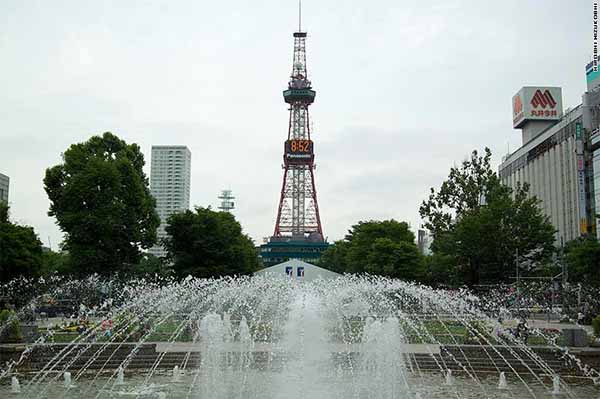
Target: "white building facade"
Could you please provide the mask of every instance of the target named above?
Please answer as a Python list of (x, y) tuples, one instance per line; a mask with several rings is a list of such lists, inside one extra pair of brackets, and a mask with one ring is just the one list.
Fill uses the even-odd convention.
[(598, 130), (599, 121), (598, 112), (600, 101), (599, 92), (589, 91), (583, 94), (583, 103), (563, 115), (560, 88), (550, 87), (527, 87), (520, 90), (513, 98), (513, 119), (514, 127), (522, 130), (522, 146), (504, 158), (498, 170), (501, 181), (514, 189), (518, 183), (528, 183), (530, 187), (530, 195), (534, 195), (541, 200), (540, 207), (556, 229), (555, 244), (560, 245), (581, 236), (596, 234), (596, 225), (594, 191), (594, 171), (592, 159), (592, 134)]
[(189, 209), (190, 204), (191, 154), (190, 150), (185, 146), (165, 146), (152, 146), (151, 163), (150, 186), (151, 193), (156, 201), (156, 209), (161, 222), (157, 232), (159, 243), (150, 249), (149, 253), (159, 257), (165, 256), (166, 252), (160, 244), (160, 240), (166, 237), (166, 233), (165, 228), (168, 217), (174, 213)]
[(328, 279), (334, 279), (341, 276), (341, 274), (331, 271), (297, 259), (292, 259), (285, 262), (278, 264), (259, 270), (254, 273), (255, 276), (287, 278), (293, 279), (297, 281), (311, 281), (319, 279), (327, 280)]
[(10, 183), (9, 177), (5, 175), (0, 173), (0, 201), (7, 203), (8, 203), (9, 195), (9, 181)]

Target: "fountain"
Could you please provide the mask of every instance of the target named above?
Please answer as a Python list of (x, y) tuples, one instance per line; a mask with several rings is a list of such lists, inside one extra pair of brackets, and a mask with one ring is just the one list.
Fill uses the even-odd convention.
[(178, 383), (181, 382), (182, 377), (182, 373), (179, 368), (179, 366), (175, 365), (177, 366), (174, 366), (172, 374), (172, 380), (170, 380), (174, 383)]
[(21, 393), (21, 389), (19, 379), (18, 381), (17, 377), (13, 376), (11, 379), (11, 390), (10, 392), (14, 394)]
[(64, 380), (64, 387), (68, 389), (70, 389), (72, 386), (72, 377), (70, 372), (64, 372), (63, 376)]
[(453, 377), (451, 369), (448, 369), (446, 374), (445, 377), (445, 385), (450, 386), (454, 385)]
[(115, 385), (119, 386), (125, 384), (124, 379), (124, 371), (122, 367), (120, 365), (117, 370), (117, 376), (116, 378)]
[(560, 376), (556, 375), (557, 376), (554, 376), (552, 380), (553, 382), (553, 386), (552, 395), (557, 395), (561, 394), (560, 383)]
[[(124, 284), (110, 306), (86, 304), (91, 322), (87, 329), (78, 333), (66, 333), (61, 325), (51, 329), (0, 371), (0, 395), (18, 390), (31, 399), (71, 397), (75, 391), (82, 397), (101, 399), (122, 396), (185, 398), (193, 397), (267, 399), (284, 397), (288, 399), (353, 397), (358, 399), (459, 398), (482, 398), (508, 394), (512, 397), (546, 397), (559, 394), (569, 398), (598, 396), (598, 388), (592, 385), (572, 385), (558, 375), (565, 361), (554, 354), (556, 348), (549, 340), (548, 349), (530, 347), (503, 330), (496, 318), (482, 311), (476, 298), (464, 291), (448, 292), (396, 280), (366, 276), (346, 276), (331, 280), (301, 281), (272, 277), (197, 279), (151, 284), (141, 281)], [(574, 364), (573, 373), (590, 379), (599, 376), (595, 370), (582, 364)], [(71, 336), (71, 341), (63, 344), (47, 342), (48, 337)], [(30, 370), (20, 387), (14, 372)], [(106, 334), (102, 327), (104, 319), (112, 322), (111, 334)], [(12, 378), (11, 384), (1, 384), (4, 378)], [(507, 377), (511, 380), (510, 391), (498, 393), (508, 388)], [(548, 374), (555, 376), (550, 384)]]
[(502, 389), (508, 389), (508, 386), (506, 378), (505, 372), (501, 372), (499, 378), (498, 389), (504, 390)]

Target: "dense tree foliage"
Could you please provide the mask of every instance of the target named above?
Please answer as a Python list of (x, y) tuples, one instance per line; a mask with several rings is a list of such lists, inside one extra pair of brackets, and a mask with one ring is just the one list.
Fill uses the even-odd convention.
[(595, 237), (588, 237), (586, 238), (581, 238), (568, 242), (565, 248), (565, 261), (567, 266), (569, 281), (587, 283), (592, 284), (596, 286), (600, 286), (600, 243)]
[(340, 240), (335, 242), (326, 249), (322, 254), (318, 262), (319, 266), (341, 274), (348, 272), (347, 267), (347, 255), (349, 250), (350, 244), (346, 241)]
[[(428, 268), (447, 280), (449, 272), (454, 275), (450, 280), (470, 285), (486, 282), (508, 282), (516, 273), (516, 260), (519, 253), (520, 273), (531, 273), (548, 261), (554, 250), (554, 229), (538, 206), (539, 202), (535, 197), (528, 195), (529, 185), (518, 185), (515, 190), (501, 184), (497, 175), (490, 167), (491, 152), (487, 148), (485, 155), (481, 157), (475, 150), (469, 159), (464, 161), (460, 167), (453, 167), (437, 193), (432, 187), (429, 199), (423, 202), (420, 208), (420, 213), (433, 237), (432, 251), (438, 256), (427, 260)], [(444, 266), (450, 269), (443, 273)]]
[(135, 267), (134, 274), (141, 276), (156, 275), (162, 277), (167, 277), (172, 275), (173, 271), (169, 264), (162, 259), (155, 256), (151, 254), (144, 254), (138, 265)]
[(42, 260), (42, 267), (40, 273), (43, 276), (48, 276), (54, 274), (58, 274), (65, 275), (72, 274), (70, 258), (69, 254), (65, 252), (55, 252), (50, 250), (43, 253)]
[(42, 244), (32, 228), (27, 226), (23, 226), (13, 223), (9, 219), (9, 206), (0, 200), (0, 280), (7, 281), (19, 276), (34, 276), (38, 274), (42, 266)]
[(365, 271), (371, 274), (380, 275), (403, 279), (416, 280), (421, 278), (422, 270), (421, 271), (422, 261), (421, 256), (415, 244), (411, 242), (402, 241), (396, 242), (388, 238), (378, 238), (373, 243), (366, 259)]
[[(147, 253), (142, 255), (137, 264), (127, 264), (120, 268), (118, 272), (119, 277), (124, 279), (133, 278), (148, 278), (152, 276), (164, 277), (168, 277), (172, 275), (172, 271), (169, 265), (162, 259)], [(53, 275), (69, 275), (76, 274), (72, 268), (72, 263), (70, 260), (70, 254), (66, 252), (45, 251), (42, 255), (42, 265), (39, 275), (46, 277)], [(110, 276), (115, 277), (116, 273)]]
[(415, 238), (407, 223), (392, 220), (378, 221), (360, 222), (352, 227), (349, 231), (344, 240), (338, 241), (324, 252), (320, 261), (320, 265), (331, 270), (342, 273), (367, 273), (411, 280), (421, 279), (423, 273), (421, 256), (414, 242)]
[(490, 150), (486, 148), (484, 156), (479, 156), (477, 151), (473, 151), (470, 158), (464, 161), (460, 167), (452, 167), (447, 180), (443, 182), (438, 192), (431, 188), (431, 193), (427, 201), (423, 201), (420, 210), (420, 214), (425, 220), (425, 227), (432, 233), (435, 238), (452, 230), (457, 220), (464, 214), (480, 208), (489, 188), (498, 184), (497, 178), (490, 165), (491, 154)]
[(44, 184), (51, 203), (49, 212), (49, 216), (55, 216), (61, 229), (65, 234), (64, 248), (69, 252), (74, 272), (81, 274), (95, 272), (102, 274), (110, 274), (126, 269), (139, 262), (142, 249), (148, 248), (156, 242), (156, 230), (160, 222), (155, 210), (155, 202), (149, 191), (148, 180), (143, 172), (144, 158), (137, 144), (129, 144), (108, 132), (100, 136), (94, 136), (86, 142), (72, 145), (63, 153), (63, 162), (46, 170)]
[(173, 214), (167, 221), (166, 231), (168, 235), (163, 244), (168, 253), (167, 259), (173, 262), (173, 272), (180, 277), (190, 275), (207, 278), (228, 275), (250, 274), (258, 268), (258, 256), (252, 240), (242, 232), (241, 226), (230, 213), (213, 211), (209, 208), (196, 207), (194, 211), (189, 211)]
[(441, 253), (434, 253), (424, 257), (424, 269), (422, 281), (428, 285), (444, 287), (456, 287), (463, 284), (460, 277), (456, 260), (454, 256)]

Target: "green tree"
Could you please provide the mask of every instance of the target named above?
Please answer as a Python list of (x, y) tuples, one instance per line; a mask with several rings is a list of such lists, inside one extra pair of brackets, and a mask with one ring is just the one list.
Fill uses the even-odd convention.
[(160, 222), (155, 210), (155, 201), (151, 195), (148, 186), (148, 180), (143, 171), (144, 158), (137, 144), (129, 144), (108, 132), (100, 136), (94, 136), (86, 142), (72, 145), (63, 153), (63, 162), (46, 170), (44, 184), (51, 203), (48, 214), (56, 218), (61, 229), (65, 234), (64, 248), (69, 252), (74, 272), (81, 274), (96, 272), (102, 274), (109, 274), (127, 269), (138, 263), (142, 249), (148, 248), (156, 242), (156, 230)]
[(239, 275), (251, 273), (258, 269), (258, 255), (252, 241), (247, 235), (243, 234), (241, 226), (229, 212), (214, 212), (209, 208), (196, 207), (194, 212), (189, 210), (171, 215), (167, 221), (166, 231), (168, 235), (163, 244), (168, 253), (167, 259), (173, 262), (173, 270), (177, 276), (182, 277), (189, 275), (205, 278), (229, 275)]
[(34, 276), (38, 274), (42, 265), (42, 244), (35, 233), (32, 227), (22, 226), (12, 223), (9, 219), (9, 206), (0, 200), (0, 280), (7, 281), (19, 276)]
[(424, 257), (424, 276), (423, 281), (432, 286), (437, 286), (449, 287), (461, 285), (461, 282), (457, 279), (458, 275), (456, 270), (458, 261), (457, 263), (455, 256), (437, 253), (432, 254)]
[(377, 238), (371, 246), (366, 258), (365, 271), (371, 274), (381, 275), (408, 280), (420, 280), (423, 276), (423, 265), (420, 253), (414, 243), (403, 241), (396, 242), (389, 238)]
[(464, 161), (460, 167), (452, 167), (447, 180), (443, 182), (437, 193), (433, 187), (428, 199), (421, 204), (420, 213), (425, 220), (425, 227), (432, 233), (435, 238), (452, 230), (456, 221), (463, 213), (478, 209), (487, 193), (488, 188), (499, 183), (497, 177), (490, 167), (491, 151), (486, 147), (484, 156), (480, 156), (476, 150), (472, 152), (470, 159)]
[(347, 272), (347, 257), (349, 246), (350, 244), (346, 241), (342, 240), (338, 240), (326, 250), (322, 254), (318, 262), (318, 266), (322, 267), (329, 270), (339, 273), (343, 273)]
[(565, 245), (565, 261), (568, 267), (569, 280), (573, 282), (584, 282), (598, 286), (600, 283), (600, 244), (596, 238), (592, 237), (574, 239)]
[(135, 269), (135, 273), (141, 275), (149, 275), (170, 276), (173, 272), (170, 266), (162, 259), (151, 254), (145, 254), (142, 258), (139, 263)]
[(415, 239), (414, 233), (410, 232), (409, 225), (405, 222), (400, 222), (393, 220), (360, 222), (351, 228), (344, 239), (350, 244), (347, 257), (348, 259), (347, 272), (361, 272), (365, 271), (366, 264), (365, 262), (367, 254), (371, 251), (376, 240), (380, 238), (387, 238), (396, 243), (405, 242), (414, 243)]
[[(519, 263), (523, 266), (521, 273), (530, 273), (548, 261), (554, 250), (554, 234), (555, 230), (539, 208), (539, 201), (528, 193), (529, 185), (518, 185), (514, 191), (501, 183), (490, 165), (491, 152), (486, 148), (485, 156), (479, 156), (475, 150), (469, 160), (464, 161), (461, 167), (453, 167), (447, 180), (443, 182), (438, 193), (432, 188), (430, 198), (421, 205), (420, 214), (425, 221), (425, 225), (432, 233), (434, 240), (431, 248), (435, 254), (445, 256), (430, 259), (429, 262), (440, 260), (446, 264), (452, 258), (456, 264), (451, 270), (456, 274), (452, 280), (472, 285), (484, 282), (508, 282), (515, 274), (516, 257), (517, 253), (527, 258), (526, 262), (519, 256)], [(430, 264), (428, 265), (439, 271), (440, 267)]]
[(68, 253), (62, 252), (47, 251), (42, 254), (42, 265), (40, 273), (43, 276), (54, 274), (58, 274), (67, 275), (72, 273), (70, 258)]
[(343, 241), (338, 241), (324, 252), (321, 258), (320, 265), (326, 268), (337, 272), (360, 273), (364, 272), (398, 278), (413, 280), (419, 279), (423, 277), (422, 259), (414, 242), (415, 238), (407, 223), (393, 220), (377, 221), (360, 222), (351, 228)]

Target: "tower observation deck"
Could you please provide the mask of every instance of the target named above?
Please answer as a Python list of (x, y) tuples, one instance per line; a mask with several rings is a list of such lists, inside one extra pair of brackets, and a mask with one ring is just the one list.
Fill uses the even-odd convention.
[(309, 260), (319, 259), (320, 253), (330, 245), (325, 242), (318, 205), (315, 178), (315, 162), (314, 144), (311, 135), (309, 108), (315, 101), (316, 93), (308, 76), (306, 57), (306, 42), (307, 34), (299, 28), (293, 35), (294, 43), (292, 69), (287, 89), (283, 91), (284, 102), (289, 105), (289, 120), (287, 138), (284, 143), (283, 154), (283, 178), (273, 235), (267, 244), (261, 245), (261, 256), (266, 265), (293, 258)]

